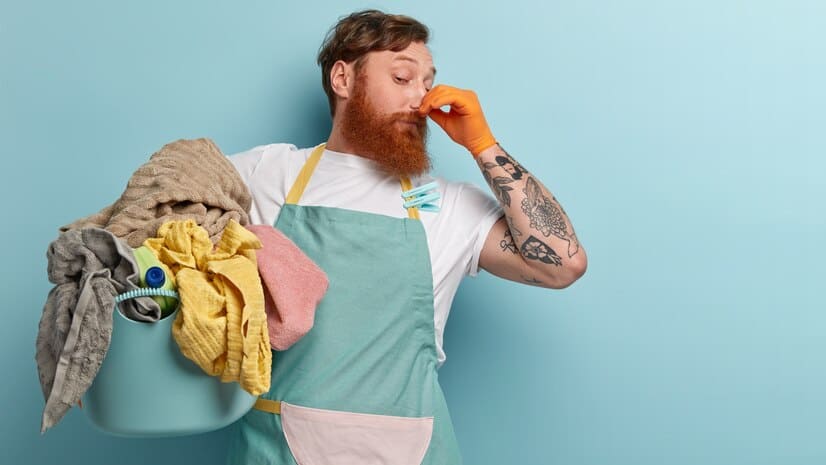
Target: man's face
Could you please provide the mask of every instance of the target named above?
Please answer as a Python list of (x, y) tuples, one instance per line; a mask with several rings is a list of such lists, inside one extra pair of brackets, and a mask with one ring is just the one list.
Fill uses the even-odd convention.
[(415, 112), (419, 107), (424, 96), (432, 87), (435, 74), (432, 57), (426, 46), (420, 42), (413, 42), (405, 49), (398, 52), (389, 51), (373, 52), (369, 53), (363, 63), (360, 71), (366, 76), (369, 82), (368, 93), (368, 101), (378, 113), (384, 115), (401, 112)]
[(386, 51), (372, 52), (366, 56), (342, 115), (342, 129), (349, 142), (358, 149), (358, 154), (375, 160), (381, 164), (388, 173), (395, 175), (419, 175), (430, 170), (430, 161), (426, 151), (427, 121), (416, 113), (423, 98), (432, 85), (435, 73), (430, 53), (423, 43), (413, 43), (401, 52)]

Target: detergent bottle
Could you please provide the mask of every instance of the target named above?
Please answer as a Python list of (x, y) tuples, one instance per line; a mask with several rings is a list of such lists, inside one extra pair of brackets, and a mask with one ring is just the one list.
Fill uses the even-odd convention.
[[(158, 288), (170, 290), (175, 290), (176, 288), (174, 277), (168, 267), (157, 259), (154, 253), (148, 247), (142, 246), (132, 250), (139, 268), (140, 284), (143, 287)], [(152, 296), (159, 305), (162, 313), (162, 317), (166, 317), (174, 311), (178, 304), (178, 300), (174, 298), (161, 296)]]

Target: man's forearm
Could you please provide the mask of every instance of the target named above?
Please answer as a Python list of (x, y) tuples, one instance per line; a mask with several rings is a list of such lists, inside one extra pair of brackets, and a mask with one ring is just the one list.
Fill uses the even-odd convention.
[(583, 266), (585, 258), (571, 223), (561, 205), (545, 186), (497, 144), (481, 152), (476, 159), (484, 177), (504, 210), (510, 234), (506, 233), (503, 242), (512, 247), (503, 247), (503, 251), (507, 253), (508, 248), (514, 253), (519, 252), (530, 267), (541, 274), (552, 275), (569, 272), (576, 273)]

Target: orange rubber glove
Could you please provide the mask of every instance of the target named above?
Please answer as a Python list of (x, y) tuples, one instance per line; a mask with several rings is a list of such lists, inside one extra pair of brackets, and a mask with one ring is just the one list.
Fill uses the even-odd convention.
[[(438, 85), (433, 88), (424, 96), (419, 109), (419, 114), (423, 116), (429, 115), (447, 134), (452, 140), (468, 149), (474, 157), (478, 156), (481, 152), (497, 143), (488, 126), (478, 99), (474, 92), (444, 85)], [(450, 105), (450, 112), (444, 112), (439, 108), (446, 105)]]

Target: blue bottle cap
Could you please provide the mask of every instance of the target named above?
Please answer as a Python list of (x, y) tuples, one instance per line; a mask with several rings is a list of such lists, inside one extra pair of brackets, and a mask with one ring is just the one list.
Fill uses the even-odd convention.
[(165, 273), (160, 267), (154, 266), (147, 269), (145, 276), (145, 281), (147, 285), (152, 288), (159, 288), (163, 286), (165, 282)]

